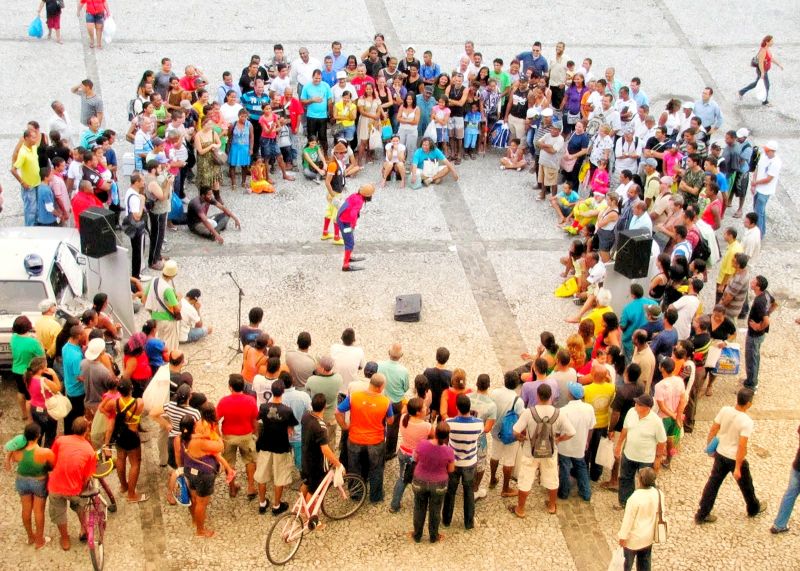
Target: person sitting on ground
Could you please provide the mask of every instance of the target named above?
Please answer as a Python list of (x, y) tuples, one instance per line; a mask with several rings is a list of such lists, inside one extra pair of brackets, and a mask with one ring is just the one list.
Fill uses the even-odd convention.
[[(216, 200), (211, 187), (204, 187), (199, 190), (199, 195), (190, 201), (187, 210), (187, 218), (189, 230), (194, 234), (207, 239), (212, 239), (223, 245), (224, 240), (220, 233), (226, 229), (229, 219), (233, 219), (237, 229), (241, 230), (240, 220), (223, 204)], [(222, 211), (210, 217), (207, 212), (212, 205)]]
[(553, 196), (549, 198), (550, 203), (559, 218), (558, 226), (561, 227), (567, 222), (567, 218), (572, 213), (573, 209), (580, 199), (579, 195), (572, 187), (570, 181), (565, 181), (561, 189)]
[(572, 273), (578, 281), (585, 271), (584, 262), (585, 244), (580, 240), (575, 238), (571, 243), (567, 256), (561, 258), (560, 262), (564, 267), (564, 271), (559, 275), (563, 278), (567, 278)]
[(381, 188), (385, 187), (387, 179), (397, 176), (400, 180), (400, 189), (405, 188), (405, 164), (406, 146), (400, 143), (400, 137), (395, 133), (385, 147), (385, 160), (382, 167), (381, 178)]
[(524, 154), (524, 147), (522, 147), (520, 139), (516, 138), (510, 140), (508, 149), (506, 150), (505, 154), (500, 160), (500, 170), (513, 170), (520, 171), (527, 167), (527, 161)]
[[(586, 254), (584, 263), (588, 274), (579, 281), (579, 293), (575, 296), (574, 303), (577, 305), (582, 303), (581, 309), (577, 315), (566, 319), (566, 323), (579, 323), (582, 319), (584, 315), (597, 305), (596, 295), (602, 287), (606, 274), (606, 269), (605, 264), (601, 262), (599, 253), (593, 251)], [(596, 321), (596, 330), (600, 328)]]
[(419, 184), (427, 185), (440, 183), (449, 173), (455, 182), (459, 177), (453, 165), (440, 150), (436, 148), (432, 140), (428, 137), (423, 137), (419, 148), (415, 151), (411, 165), (411, 180), (412, 188), (419, 188)]
[(200, 289), (193, 288), (187, 292), (185, 296), (181, 299), (181, 321), (179, 327), (179, 342), (184, 343), (192, 343), (200, 340), (213, 332), (213, 327), (204, 325), (200, 315), (201, 304), (199, 300), (201, 293)]

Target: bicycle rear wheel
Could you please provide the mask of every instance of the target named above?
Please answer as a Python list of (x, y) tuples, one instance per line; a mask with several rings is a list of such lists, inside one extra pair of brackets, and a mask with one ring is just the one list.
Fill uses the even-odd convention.
[(100, 501), (99, 497), (95, 497), (90, 508), (87, 525), (87, 541), (92, 564), (95, 571), (102, 571), (104, 567), (104, 541), (105, 519), (104, 510), (98, 505)]
[(330, 486), (323, 497), (321, 509), (324, 514), (331, 519), (338, 520), (344, 519), (354, 514), (364, 503), (366, 499), (366, 485), (361, 477), (353, 474), (344, 474), (344, 482), (341, 488)]
[(265, 548), (267, 558), (274, 565), (284, 565), (292, 559), (298, 550), (302, 541), (304, 532), (304, 525), (301, 517), (294, 513), (289, 512), (281, 515), (274, 523), (266, 539)]

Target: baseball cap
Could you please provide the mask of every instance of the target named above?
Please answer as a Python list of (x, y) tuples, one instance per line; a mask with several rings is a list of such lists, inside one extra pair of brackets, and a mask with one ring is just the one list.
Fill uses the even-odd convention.
[(364, 375), (370, 377), (378, 371), (378, 365), (375, 361), (370, 361), (365, 364), (364, 371)]
[(542, 110), (541, 115), (543, 117), (552, 117), (553, 115), (553, 109), (548, 107)]
[(744, 127), (740, 128), (736, 131), (736, 137), (739, 138), (746, 138), (748, 137), (750, 133), (748, 129)]
[(347, 78), (347, 74), (345, 71), (341, 70), (336, 73), (336, 78), (337, 80), (341, 79), (345, 79)]
[(689, 101), (687, 101), (682, 104), (682, 108), (685, 109), (693, 109), (694, 107), (694, 103)]
[(654, 168), (656, 168), (658, 164), (655, 158), (649, 157), (651, 158), (647, 158), (644, 162), (645, 165), (650, 166)]
[(583, 385), (574, 381), (568, 382), (568, 389), (570, 393), (574, 399), (579, 400), (583, 398), (585, 393)]
[(652, 409), (654, 402), (653, 397), (646, 393), (641, 395), (635, 399), (635, 403)]
[(763, 145), (765, 149), (768, 149), (773, 151), (777, 151), (779, 147), (779, 145), (777, 141), (773, 140), (769, 140), (768, 142)]
[(96, 338), (89, 341), (85, 354), (86, 358), (92, 361), (96, 360), (102, 353), (105, 349), (105, 343), (104, 339), (100, 338)]

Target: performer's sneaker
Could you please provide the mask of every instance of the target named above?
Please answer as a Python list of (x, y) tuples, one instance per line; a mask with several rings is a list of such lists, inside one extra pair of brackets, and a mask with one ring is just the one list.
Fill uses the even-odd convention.
[(364, 257), (351, 257), (350, 260), (352, 262), (362, 262), (366, 260), (366, 258)]
[(341, 238), (337, 238), (339, 239), (334, 239), (332, 243), (335, 245), (344, 245), (344, 240)]
[(323, 241), (332, 239), (332, 234), (328, 233), (323, 233), (321, 237), (321, 241), (322, 239)]
[(363, 270), (364, 268), (359, 267), (355, 266), (343, 266), (342, 269), (343, 272), (350, 272)]

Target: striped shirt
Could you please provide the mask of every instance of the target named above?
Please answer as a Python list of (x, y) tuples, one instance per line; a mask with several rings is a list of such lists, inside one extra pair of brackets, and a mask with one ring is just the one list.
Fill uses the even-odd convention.
[(447, 422), (450, 427), (449, 445), (454, 450), (456, 467), (461, 467), (466, 468), (475, 466), (477, 459), (477, 449), (478, 441), (483, 432), (484, 424), (481, 420), (472, 416), (460, 416), (448, 418)]
[(199, 421), (201, 417), (199, 411), (194, 408), (188, 406), (180, 406), (175, 403), (175, 401), (169, 401), (164, 407), (164, 414), (169, 420), (172, 427), (168, 434), (168, 437), (180, 436), (180, 422), (183, 417), (188, 414), (194, 417), (196, 421)]

